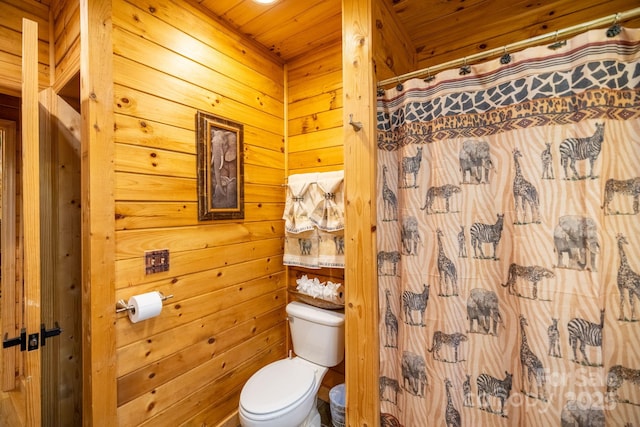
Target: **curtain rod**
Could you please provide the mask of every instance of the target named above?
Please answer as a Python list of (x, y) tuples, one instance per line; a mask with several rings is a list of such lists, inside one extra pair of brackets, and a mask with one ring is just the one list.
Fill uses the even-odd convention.
[(561, 36), (565, 37), (579, 33), (608, 24), (614, 25), (621, 21), (633, 18), (640, 16), (640, 7), (627, 11), (604, 17), (549, 33), (537, 36), (511, 44), (470, 55), (466, 57), (445, 62), (432, 67), (428, 67), (378, 82), (377, 86), (380, 87), (393, 83), (397, 83), (414, 78), (435, 73), (460, 65), (467, 65), (468, 63), (505, 53), (507, 49), (514, 50), (518, 50), (539, 44), (545, 41), (553, 40), (555, 41)]

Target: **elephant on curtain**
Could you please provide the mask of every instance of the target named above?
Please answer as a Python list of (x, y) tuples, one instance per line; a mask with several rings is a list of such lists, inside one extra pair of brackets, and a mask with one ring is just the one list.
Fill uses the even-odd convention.
[(211, 186), (212, 208), (230, 208), (236, 206), (237, 190), (237, 163), (236, 161), (238, 154), (237, 136), (235, 132), (213, 129), (211, 136), (211, 163), (212, 179)]
[(597, 226), (594, 220), (588, 217), (584, 217), (573, 215), (567, 215), (559, 218), (558, 224), (554, 230), (554, 243), (558, 258), (558, 268), (564, 268), (563, 261), (564, 252), (569, 256), (569, 269), (585, 270), (588, 263), (592, 271), (597, 271), (596, 260), (596, 256), (600, 251), (600, 247), (597, 232)]

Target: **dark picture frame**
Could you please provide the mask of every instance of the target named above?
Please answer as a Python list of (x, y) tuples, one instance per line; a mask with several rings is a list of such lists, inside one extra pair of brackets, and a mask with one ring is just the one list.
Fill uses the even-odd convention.
[(197, 136), (198, 211), (198, 220), (244, 219), (244, 179), (243, 146), (244, 133), (243, 124), (204, 112), (198, 111), (196, 116)]

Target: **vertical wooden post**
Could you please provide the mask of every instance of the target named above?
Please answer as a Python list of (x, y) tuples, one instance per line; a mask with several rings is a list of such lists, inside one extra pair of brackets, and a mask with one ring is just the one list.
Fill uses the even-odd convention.
[[(347, 425), (352, 427), (379, 426), (378, 378), (379, 374), (378, 301), (375, 228), (376, 224), (376, 188), (375, 87), (373, 57), (373, 13), (372, 0), (342, 0), (343, 30), (344, 150), (346, 201), (346, 213), (345, 236), (347, 240), (345, 258), (346, 371), (345, 375), (346, 387)], [(348, 124), (352, 120), (361, 123), (362, 127), (359, 131)]]
[(117, 399), (115, 333), (115, 266), (114, 139), (113, 83), (112, 0), (80, 0), (80, 61), (82, 130), (81, 135), (82, 270), (83, 380), (83, 425), (88, 426), (117, 426)]
[[(40, 169), (39, 110), (37, 71), (38, 67), (37, 57), (38, 49), (38, 23), (23, 18), (22, 97), (22, 148), (23, 180), (22, 185), (25, 252), (24, 257), (24, 326), (29, 334), (39, 331), (41, 322), (41, 279), (40, 274), (41, 268), (40, 235), (41, 228), (40, 217)], [(24, 371), (27, 420), (35, 425), (41, 425), (41, 402), (40, 398), (41, 376), (40, 351), (24, 352)]]

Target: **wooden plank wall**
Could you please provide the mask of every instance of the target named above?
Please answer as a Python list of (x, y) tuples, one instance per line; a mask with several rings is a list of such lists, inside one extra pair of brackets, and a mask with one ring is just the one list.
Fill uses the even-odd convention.
[[(122, 313), (116, 322), (118, 413), (119, 425), (142, 425), (215, 424), (237, 409), (240, 390), (248, 378), (260, 367), (285, 356), (286, 327), (285, 322), (286, 283), (283, 256), (284, 161), (284, 66), (274, 55), (251, 44), (186, 2), (131, 0), (113, 2), (113, 30), (115, 98), (116, 300), (154, 290), (173, 295), (157, 318), (134, 324)], [(240, 221), (197, 221), (196, 139), (195, 118), (198, 109), (244, 124), (245, 200), (245, 219)], [(144, 251), (169, 249), (171, 266), (168, 272), (144, 275)]]
[[(287, 102), (288, 114), (288, 175), (303, 173), (342, 170), (344, 166), (343, 146), (344, 142), (342, 117), (343, 113), (342, 70), (342, 44), (338, 42), (313, 51), (287, 63), (288, 98)], [(316, 277), (322, 282), (330, 281), (344, 284), (344, 269), (326, 268), (318, 270), (298, 267), (289, 267), (288, 276), (289, 287), (295, 289), (297, 285), (296, 280), (305, 274), (310, 278)], [(325, 375), (320, 392), (321, 399), (329, 401), (328, 392), (332, 386), (344, 382), (344, 361)]]
[[(393, 8), (409, 22), (414, 21), (420, 23), (420, 29), (411, 35), (420, 40), (425, 40), (425, 35), (429, 35), (428, 43), (415, 46), (417, 51), (417, 69), (431, 67), (453, 60), (461, 60), (466, 56), (501, 47), (536, 36), (550, 33), (597, 19), (636, 8), (640, 3), (636, 0), (583, 0), (579, 1), (563, 0), (549, 0), (533, 4), (525, 1), (493, 0), (489, 6), (485, 0), (470, 0), (464, 2), (464, 8), (457, 2), (440, 2), (434, 7), (428, 2), (417, 1), (412, 3), (413, 8), (405, 6), (404, 2), (393, 2)], [(634, 18), (621, 23), (625, 27), (636, 28), (640, 25), (640, 18)]]
[(53, 53), (52, 57), (55, 88), (62, 88), (74, 75), (78, 73), (80, 64), (80, 2), (77, 0), (54, 0), (51, 6), (51, 16), (53, 28)]
[(20, 96), (21, 90), (21, 66), (22, 56), (21, 52), (22, 38), (22, 17), (38, 22), (38, 75), (39, 85), (41, 89), (47, 86), (49, 82), (49, 7), (41, 3), (29, 0), (0, 0), (0, 67), (2, 80), (0, 84), (3, 93), (15, 96)]
[(399, 22), (395, 13), (391, 7), (388, 1), (379, 0), (372, 3), (374, 17), (373, 40), (373, 59), (374, 71), (377, 81), (392, 78), (417, 69), (415, 48), (411, 39), (404, 28)]

